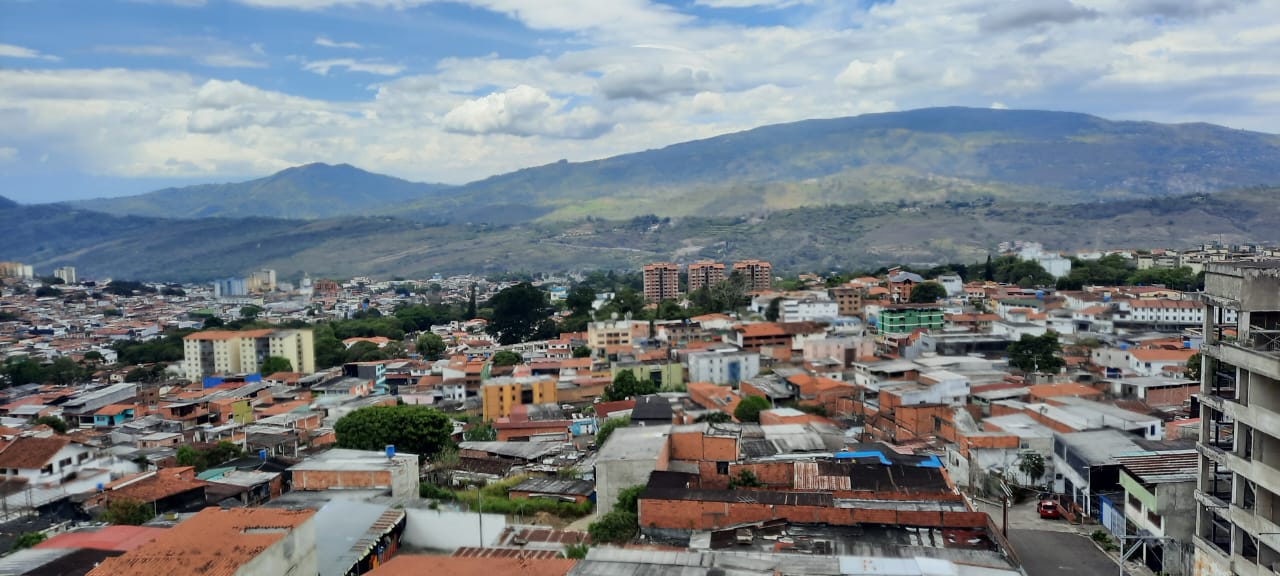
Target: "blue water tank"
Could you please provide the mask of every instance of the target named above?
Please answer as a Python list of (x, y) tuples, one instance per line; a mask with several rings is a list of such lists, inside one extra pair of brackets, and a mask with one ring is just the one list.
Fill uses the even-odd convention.
[(1121, 343), (1120, 346), (1120, 350), (1124, 351), (1128, 349), (1128, 344), (1126, 343)]
[(1036, 290), (1035, 294), (1037, 300), (1043, 300), (1044, 296), (1044, 292), (1041, 290)]
[(395, 445), (386, 445), (385, 450), (386, 455), (388, 459), (393, 459), (396, 453)]
[(1110, 294), (1104, 294), (1103, 299), (1104, 302), (1109, 302), (1111, 301), (1111, 297)]
[(1185, 349), (1189, 349), (1191, 348), (1191, 344), (1190, 340), (1184, 340), (1182, 343), (1182, 347)]
[(265, 449), (261, 449), (258, 451), (258, 455), (260, 459), (260, 460), (265, 461), (267, 460), (267, 450)]

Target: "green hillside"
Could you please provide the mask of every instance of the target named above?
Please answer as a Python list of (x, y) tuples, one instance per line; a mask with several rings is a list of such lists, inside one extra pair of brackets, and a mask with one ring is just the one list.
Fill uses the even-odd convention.
[(306, 272), (322, 276), (424, 277), (434, 273), (583, 270), (634, 267), (657, 260), (764, 258), (782, 272), (980, 259), (1000, 241), (1019, 239), (1042, 241), (1049, 249), (1179, 247), (1209, 240), (1280, 243), (1280, 187), (1199, 195), (1067, 205), (1003, 201), (959, 202), (900, 202), (791, 209), (750, 217), (701, 217), (547, 222), (510, 226), (457, 225), (433, 226), (390, 218), (363, 217), (309, 221), (214, 218), (183, 220), (107, 215), (56, 205), (0, 207), (0, 228), (7, 231), (0, 248), (0, 259), (34, 264), (39, 271), (72, 264), (87, 278), (107, 276), (161, 280), (205, 280), (244, 273), (264, 265), (274, 268), (286, 279)]

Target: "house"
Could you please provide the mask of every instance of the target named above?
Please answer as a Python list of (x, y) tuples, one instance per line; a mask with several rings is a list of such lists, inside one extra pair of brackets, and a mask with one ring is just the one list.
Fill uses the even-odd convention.
[(148, 505), (157, 514), (172, 512), (188, 512), (203, 509), (206, 503), (206, 495), (205, 490), (208, 483), (195, 477), (195, 467), (164, 468), (128, 476), (106, 484), (102, 489), (87, 499), (84, 504), (86, 509), (105, 508), (113, 501), (122, 500), (140, 502)]
[(95, 412), (93, 424), (94, 428), (114, 427), (128, 421), (134, 419), (137, 406), (125, 404), (111, 404)]
[(31, 484), (47, 484), (60, 485), (64, 479), (75, 479), (79, 471), (85, 468), (97, 465), (98, 451), (88, 446), (73, 441), (67, 436), (58, 435), (49, 437), (27, 436), (20, 436), (0, 453), (0, 471), (3, 471), (5, 479), (20, 478)]
[(312, 520), (315, 512), (308, 510), (242, 509), (207, 508), (144, 544), (118, 557), (105, 559), (89, 576), (145, 576), (191, 574), (198, 570), (206, 574), (220, 574), (230, 576), (249, 576), (261, 574), (318, 574), (317, 553), (317, 536)]
[(397, 453), (391, 448), (389, 453), (344, 449), (333, 449), (314, 455), (289, 469), (292, 475), (293, 489), (297, 491), (316, 491), (357, 489), (362, 490), (378, 489), (387, 491), (392, 498), (398, 500), (414, 499), (418, 497), (419, 460), (417, 454)]
[(1094, 496), (1101, 493), (1120, 491), (1119, 475), (1120, 467), (1118, 456), (1143, 452), (1142, 440), (1131, 435), (1114, 429), (1104, 429), (1054, 435), (1053, 469), (1056, 473), (1053, 491), (1063, 494), (1086, 515), (1096, 515)]
[(1121, 465), (1119, 482), (1124, 491), (1123, 518), (1141, 534), (1149, 534), (1156, 537), (1172, 538), (1174, 542), (1145, 541), (1139, 555), (1153, 570), (1170, 571), (1161, 569), (1171, 565), (1190, 566), (1193, 552), (1192, 537), (1195, 531), (1196, 517), (1196, 490), (1198, 455), (1192, 442), (1187, 442), (1187, 446), (1181, 449), (1155, 451), (1148, 454), (1120, 456), (1116, 458)]

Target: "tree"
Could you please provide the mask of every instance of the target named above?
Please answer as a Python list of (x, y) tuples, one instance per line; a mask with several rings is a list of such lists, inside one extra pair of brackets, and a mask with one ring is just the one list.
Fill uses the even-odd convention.
[(759, 396), (747, 396), (740, 401), (734, 411), (734, 417), (741, 422), (751, 422), (758, 423), (760, 419), (760, 412), (768, 409), (772, 406), (767, 399)]
[(1201, 380), (1202, 362), (1202, 357), (1200, 353), (1195, 353), (1190, 357), (1186, 363), (1184, 371), (1184, 375), (1186, 378), (1198, 381)]
[(477, 286), (473, 283), (470, 287), (469, 298), (466, 313), (466, 320), (476, 319), (477, 315)]
[(591, 349), (584, 345), (573, 348), (572, 353), (573, 358), (587, 358), (591, 356)]
[(141, 525), (152, 519), (156, 515), (152, 504), (132, 499), (118, 499), (109, 501), (100, 516), (101, 520), (110, 524), (125, 525)]
[(939, 282), (930, 281), (921, 283), (913, 287), (910, 293), (909, 302), (914, 303), (933, 303), (948, 296), (946, 290)]
[(10, 551), (15, 551), (32, 547), (44, 541), (47, 537), (46, 533), (36, 531), (24, 532), (18, 535), (11, 546)]
[(984, 280), (989, 281), (994, 281), (995, 277), (995, 271), (990, 252), (987, 256), (984, 268)]
[(268, 356), (263, 362), (260, 368), (260, 373), (266, 375), (282, 372), (293, 372), (293, 367), (291, 361), (286, 358), (278, 356)]
[(51, 286), (41, 286), (36, 289), (35, 294), (36, 298), (49, 297), (56, 297), (61, 296), (62, 292), (58, 289)]
[(38, 425), (43, 424), (54, 430), (58, 434), (64, 434), (67, 432), (68, 428), (67, 422), (62, 418), (50, 415), (46, 415), (35, 419), (32, 421), (32, 425)]
[(573, 559), (578, 560), (585, 559), (590, 548), (588, 544), (580, 542), (576, 543), (570, 543), (565, 545), (564, 557), (568, 559)]
[(616, 401), (657, 393), (659, 388), (650, 380), (638, 380), (633, 371), (624, 369), (615, 376), (611, 385), (606, 388), (602, 396), (603, 401)]
[(439, 359), (446, 349), (446, 345), (442, 337), (436, 334), (428, 332), (423, 334), (418, 338), (415, 348), (418, 354), (427, 360), (435, 360)]
[(546, 293), (526, 282), (505, 289), (496, 294), (488, 303), (493, 309), (493, 318), (487, 326), (487, 332), (497, 337), (500, 345), (510, 345), (530, 340), (537, 334), (552, 310)]
[(176, 462), (178, 466), (190, 466), (195, 468), (198, 472), (202, 472), (208, 468), (207, 458), (203, 451), (197, 449), (190, 445), (184, 445), (179, 446), (176, 452)]
[(1034, 452), (1026, 452), (1020, 459), (1018, 463), (1018, 468), (1026, 477), (1030, 485), (1036, 485), (1038, 481), (1045, 473), (1046, 468), (1043, 456)]
[(1061, 351), (1057, 333), (1050, 331), (1039, 337), (1024, 334), (1019, 341), (1010, 344), (1007, 351), (1010, 365), (1026, 373), (1038, 372), (1045, 373), (1056, 373), (1065, 365), (1065, 361), (1058, 355)]
[(783, 299), (780, 297), (774, 297), (769, 303), (765, 312), (765, 319), (770, 322), (776, 322), (780, 316), (780, 307)]
[(595, 291), (589, 286), (581, 284), (573, 289), (567, 296), (565, 302), (566, 307), (570, 312), (570, 316), (581, 317), (589, 316), (593, 309), (592, 307), (595, 300)]
[(635, 538), (638, 532), (638, 500), (645, 486), (633, 486), (620, 491), (612, 510), (603, 516), (600, 520), (589, 525), (588, 530), (593, 543), (607, 543), (624, 544), (629, 542)]
[(492, 360), (494, 366), (513, 366), (523, 363), (523, 359), (521, 355), (515, 352), (507, 350), (502, 350), (497, 352), (493, 355)]
[(496, 431), (490, 421), (483, 421), (467, 429), (463, 432), (463, 439), (466, 441), (492, 441), (497, 439)]
[(618, 418), (610, 418), (601, 424), (595, 438), (595, 443), (598, 448), (604, 447), (606, 441), (617, 428), (624, 428), (629, 426), (630, 422), (629, 417), (620, 417)]
[(393, 445), (399, 450), (429, 458), (445, 448), (452, 446), (453, 422), (442, 412), (425, 406), (413, 405), (398, 405), (394, 406), (375, 406), (358, 409), (341, 418), (334, 426), (338, 447), (365, 450), (381, 450), (388, 445)]
[(92, 350), (85, 353), (83, 357), (86, 362), (96, 363), (95, 364), (104, 362), (105, 358), (102, 353), (96, 350)]
[(741, 487), (761, 487), (763, 485), (751, 470), (744, 469), (740, 469), (736, 477), (731, 478), (729, 485), (730, 489)]
[(265, 309), (255, 305), (249, 305), (241, 308), (240, 313), (241, 318), (248, 320), (255, 320)]
[(79, 365), (69, 358), (63, 357), (59, 357), (52, 362), (50, 366), (46, 369), (46, 378), (54, 384), (63, 385), (68, 385), (77, 383), (86, 378), (86, 371)]
[(732, 421), (732, 417), (727, 413), (720, 411), (711, 411), (698, 417), (694, 422), (701, 423), (705, 422), (708, 423), (727, 423)]
[(43, 383), (47, 376), (45, 367), (38, 362), (30, 358), (6, 358), (1, 371), (8, 381), (9, 385), (16, 386), (33, 383)]

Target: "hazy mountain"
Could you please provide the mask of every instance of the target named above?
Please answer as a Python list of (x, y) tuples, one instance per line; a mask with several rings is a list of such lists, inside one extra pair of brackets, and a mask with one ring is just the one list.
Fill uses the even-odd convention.
[(449, 188), (445, 185), (417, 183), (365, 171), (346, 164), (332, 165), (316, 163), (287, 169), (267, 177), (238, 183), (213, 184), (164, 189), (136, 196), (95, 199), (73, 203), (77, 207), (119, 215), (125, 214), (174, 218), (226, 217), (264, 217), (311, 219), (370, 213), (391, 205), (428, 198)]
[(950, 261), (977, 262), (1001, 240), (1021, 239), (1041, 241), (1050, 249), (1186, 246), (1209, 240), (1280, 242), (1280, 188), (1233, 190), (1215, 194), (1065, 205), (1005, 201), (887, 203), (790, 209), (753, 217), (605, 220), (569, 223), (547, 222), (501, 227), (461, 225), (431, 226), (393, 218), (349, 217), (301, 222), (295, 220), (210, 218), (189, 220), (107, 215), (60, 205), (23, 205), (0, 209), (0, 261), (14, 260), (34, 265), (40, 271), (73, 264), (84, 278), (107, 277), (161, 280), (204, 280), (242, 274), (262, 266), (274, 267), (284, 279), (296, 279), (304, 271), (314, 276), (347, 277), (354, 275), (425, 277), (437, 272), (563, 271), (610, 268), (636, 268), (647, 262), (668, 260), (765, 258), (782, 273), (875, 266), (891, 263), (925, 264)]
[(588, 216), (614, 218), (650, 214), (662, 216), (707, 216), (753, 214), (796, 207), (875, 202), (998, 199), (1063, 203), (1175, 195), (1277, 183), (1274, 167), (1280, 164), (1280, 136), (1230, 129), (1214, 125), (1113, 121), (1078, 113), (958, 108), (937, 108), (781, 124), (589, 162), (561, 162), (491, 177), (450, 190), (451, 200), (418, 201), (393, 213), (433, 221), (446, 212), (451, 220), (502, 223), (532, 219), (571, 220)]
[(4, 196), (0, 196), (0, 209), (14, 208), (20, 205), (18, 203)]

